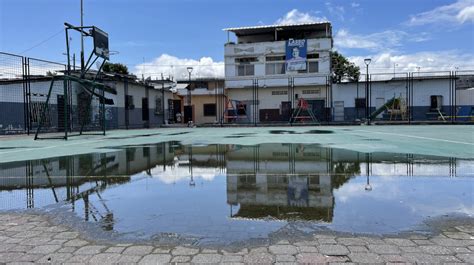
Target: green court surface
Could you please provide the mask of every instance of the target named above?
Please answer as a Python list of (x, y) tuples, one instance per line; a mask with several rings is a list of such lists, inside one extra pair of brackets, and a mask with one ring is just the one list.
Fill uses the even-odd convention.
[(34, 141), (32, 136), (6, 136), (0, 137), (0, 162), (7, 162), (28, 160), (97, 152), (107, 152), (121, 146), (142, 145), (172, 141), (179, 141), (184, 144), (194, 144), (198, 145), (213, 144), (227, 144), (250, 145), (265, 143), (294, 143), (319, 144), (326, 147), (339, 148), (361, 152), (382, 152), (419, 154), (472, 159), (474, 155), (474, 126), (466, 125), (424, 125), (398, 126), (343, 126), (287, 127), (248, 127), (204, 128), (166, 128), (131, 130), (120, 130), (108, 131), (106, 136), (80, 136), (71, 138), (67, 141), (61, 140), (42, 140)]

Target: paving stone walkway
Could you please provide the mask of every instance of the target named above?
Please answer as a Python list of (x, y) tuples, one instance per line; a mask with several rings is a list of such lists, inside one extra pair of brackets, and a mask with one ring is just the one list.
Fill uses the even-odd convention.
[(119, 244), (85, 239), (80, 233), (62, 225), (53, 225), (46, 216), (20, 213), (0, 213), (0, 264), (5, 263), (84, 263), (103, 264), (118, 263), (129, 264), (133, 263), (146, 264), (181, 263), (230, 263), (239, 264), (243, 263), (264, 264), (274, 263), (281, 264), (304, 263), (308, 264), (367, 263), (419, 263), (434, 264), (447, 263), (474, 264), (474, 224), (453, 227), (436, 236), (412, 235), (401, 237), (342, 236), (315, 234), (312, 240), (291, 242), (284, 240), (261, 247), (251, 247), (234, 250), (225, 249), (197, 248), (189, 246), (179, 246), (169, 247), (147, 244)]

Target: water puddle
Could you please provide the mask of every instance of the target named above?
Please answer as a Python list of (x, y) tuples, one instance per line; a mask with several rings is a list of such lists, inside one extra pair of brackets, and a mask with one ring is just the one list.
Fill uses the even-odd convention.
[(474, 160), (410, 154), (365, 153), (322, 147), (318, 145), (274, 143), (251, 146), (231, 145), (181, 145), (178, 141), (152, 145), (123, 147), (107, 152), (0, 164), (0, 210), (43, 209), (57, 205), (62, 210), (72, 213), (83, 221), (97, 224), (103, 231), (114, 231), (128, 238), (159, 239), (161, 235), (175, 235), (199, 238), (204, 241), (220, 240), (230, 242), (263, 238), (289, 225), (298, 224), (309, 230), (322, 228), (351, 233), (395, 233), (412, 229), (428, 218), (459, 214), (469, 216), (473, 214)]

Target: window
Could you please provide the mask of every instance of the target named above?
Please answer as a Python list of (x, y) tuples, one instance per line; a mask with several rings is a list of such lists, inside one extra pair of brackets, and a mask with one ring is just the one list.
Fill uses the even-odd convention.
[(253, 76), (254, 74), (254, 65), (250, 64), (240, 64), (242, 65), (237, 65), (237, 76)]
[(265, 69), (266, 75), (272, 75), (285, 74), (286, 70), (285, 61), (285, 57), (284, 55), (282, 56), (267, 56), (266, 58), (266, 62)]
[(366, 99), (364, 98), (356, 98), (355, 101), (355, 107), (358, 108), (365, 108), (366, 106)]
[(267, 63), (266, 66), (266, 75), (272, 75), (281, 74), (285, 74), (285, 63), (283, 62), (279, 63)]
[(311, 73), (315, 73), (319, 72), (319, 63), (316, 61), (312, 61), (308, 62), (308, 72)]
[(128, 109), (134, 109), (133, 96), (129, 95), (126, 95), (125, 100), (125, 108)]
[(203, 104), (203, 108), (204, 116), (215, 116), (216, 114), (216, 104)]
[(236, 58), (235, 60), (236, 64), (236, 68), (237, 76), (253, 76), (254, 74), (254, 66), (255, 65), (251, 64), (258, 61), (257, 57), (243, 57), (241, 58)]
[(150, 147), (143, 147), (143, 157), (149, 157), (150, 155)]
[(163, 108), (162, 103), (162, 99), (157, 97), (156, 99), (155, 97), (155, 114), (160, 114), (164, 113), (162, 111)]
[(235, 61), (236, 63), (240, 63), (249, 64), (252, 62), (258, 62), (257, 57), (244, 57), (242, 58), (236, 58)]
[(319, 65), (318, 61), (307, 61), (307, 66), (306, 70), (301, 70), (297, 72), (299, 73), (315, 73), (319, 72)]
[(266, 59), (267, 62), (274, 61), (285, 61), (286, 57), (284, 55), (282, 56), (267, 56)]
[(287, 95), (288, 91), (284, 90), (286, 91), (272, 91), (272, 95)]
[(321, 90), (320, 92), (320, 89), (316, 89), (312, 90), (304, 90), (303, 89), (302, 94), (320, 94)]
[(307, 54), (307, 59), (315, 59), (319, 58), (319, 54), (317, 53), (313, 53), (315, 54)]

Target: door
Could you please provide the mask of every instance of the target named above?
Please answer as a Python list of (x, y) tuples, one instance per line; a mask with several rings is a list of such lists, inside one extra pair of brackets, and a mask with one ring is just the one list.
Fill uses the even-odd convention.
[(344, 101), (335, 101), (334, 104), (334, 121), (344, 121), (345, 118), (344, 113)]
[(142, 98), (142, 121), (144, 121), (144, 126), (148, 128), (149, 126), (149, 105), (148, 98)]
[(193, 106), (184, 106), (184, 123), (188, 123), (189, 121), (193, 121)]
[[(180, 100), (173, 100), (173, 115), (172, 119), (173, 119), (175, 123), (182, 123), (181, 102)], [(179, 122), (177, 118), (177, 117), (179, 116)], [(179, 114), (179, 115), (176, 114), (180, 113)]]
[(281, 104), (281, 117), (282, 121), (289, 121), (291, 116), (291, 102), (289, 101), (282, 101)]
[[(385, 99), (383, 98), (376, 98), (376, 110), (377, 110), (382, 107), (385, 103)], [(384, 111), (382, 112), (375, 117), (377, 118), (382, 118), (383, 116)]]
[(149, 113), (148, 98), (142, 98), (142, 120), (145, 121), (149, 121)]
[(58, 120), (57, 118), (58, 126), (58, 131), (64, 131), (64, 124), (65, 120), (64, 113), (64, 95), (57, 95), (57, 114)]

